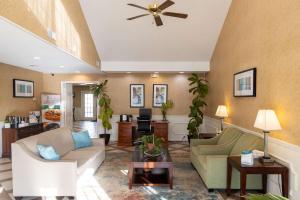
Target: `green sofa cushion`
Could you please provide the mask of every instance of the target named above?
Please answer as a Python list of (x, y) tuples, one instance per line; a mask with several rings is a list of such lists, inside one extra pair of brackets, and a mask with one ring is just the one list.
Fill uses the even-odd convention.
[(217, 143), (219, 146), (219, 144), (223, 144), (228, 143), (236, 139), (236, 138), (241, 136), (242, 135), (242, 131), (236, 128), (232, 127), (227, 127), (229, 128), (224, 129), (220, 136), (220, 137)]
[(255, 150), (253, 149), (259, 150), (263, 150), (263, 139), (253, 134), (247, 133), (245, 134), (243, 134), (238, 140), (232, 149), (230, 153), (231, 157), (233, 155), (240, 155), (243, 150)]

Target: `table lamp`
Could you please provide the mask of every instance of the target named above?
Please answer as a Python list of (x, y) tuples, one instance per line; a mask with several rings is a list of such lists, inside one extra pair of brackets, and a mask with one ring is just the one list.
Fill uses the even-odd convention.
[(281, 130), (281, 127), (277, 117), (274, 111), (275, 110), (269, 110), (265, 109), (263, 110), (259, 110), (257, 114), (256, 121), (255, 119), (254, 127), (259, 129), (263, 130), (264, 136), (264, 155), (261, 160), (263, 163), (267, 163), (274, 162), (269, 156), (268, 151), (268, 133), (269, 135), (270, 131), (277, 130)]
[(225, 117), (229, 117), (228, 116), (227, 110), (225, 105), (219, 105), (218, 107), (215, 115), (219, 117), (221, 120), (221, 131), (223, 131), (223, 121)]

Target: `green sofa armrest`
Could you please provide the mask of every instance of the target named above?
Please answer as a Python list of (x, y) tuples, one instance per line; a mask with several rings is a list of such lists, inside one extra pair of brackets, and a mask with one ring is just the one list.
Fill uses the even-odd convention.
[(190, 144), (191, 146), (202, 145), (216, 145), (219, 139), (220, 135), (217, 135), (216, 137), (208, 139), (192, 139), (190, 140)]

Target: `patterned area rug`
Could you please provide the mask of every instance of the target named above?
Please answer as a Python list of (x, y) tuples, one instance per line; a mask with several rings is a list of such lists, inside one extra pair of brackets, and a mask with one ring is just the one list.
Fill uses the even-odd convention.
[[(223, 200), (223, 199), (219, 192), (208, 193), (198, 174), (190, 163), (189, 154), (189, 148), (187, 143), (172, 143), (169, 145), (169, 149), (174, 165), (174, 187), (172, 191), (169, 187), (154, 187), (134, 186), (132, 190), (129, 190), (128, 185), (128, 179), (127, 175), (128, 171), (128, 163), (131, 159), (131, 152), (133, 151), (133, 147), (122, 148), (117, 146), (114, 142), (106, 147), (106, 159), (94, 175), (88, 174), (80, 179), (78, 186), (78, 192), (77, 199), (82, 200), (154, 200), (171, 200), (169, 199), (184, 200), (196, 199), (203, 200)], [(0, 158), (0, 166), (2, 169), (0, 172), (0, 180), (2, 191), (0, 194), (0, 199), (13, 199), (12, 194), (11, 162), (7, 159), (2, 159), (2, 166)], [(43, 198), (23, 198), (26, 199), (41, 199)], [(43, 199), (57, 199), (48, 197)]]

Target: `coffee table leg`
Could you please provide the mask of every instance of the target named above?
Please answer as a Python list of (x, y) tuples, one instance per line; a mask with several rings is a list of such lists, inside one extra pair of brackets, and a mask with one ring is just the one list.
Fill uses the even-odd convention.
[(246, 186), (247, 178), (247, 174), (243, 172), (240, 172), (240, 196), (242, 197), (246, 195)]
[(128, 181), (129, 187), (129, 189), (132, 189), (133, 173), (133, 166), (131, 162), (129, 165), (128, 175), (128, 179), (129, 183)]
[(229, 197), (231, 193), (231, 186), (232, 172), (232, 167), (230, 163), (229, 162), (228, 160), (227, 163), (227, 183), (226, 192)]
[(173, 166), (170, 166), (168, 169), (169, 181), (170, 189), (173, 189)]

